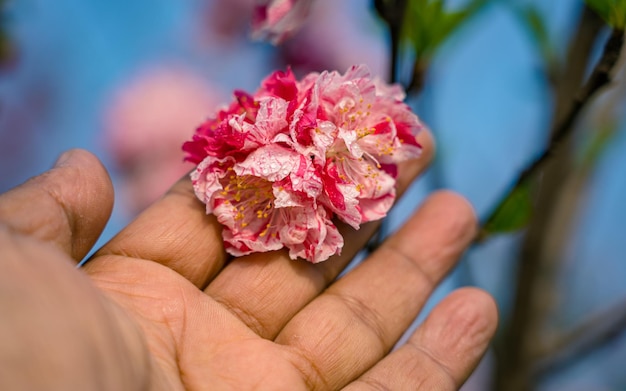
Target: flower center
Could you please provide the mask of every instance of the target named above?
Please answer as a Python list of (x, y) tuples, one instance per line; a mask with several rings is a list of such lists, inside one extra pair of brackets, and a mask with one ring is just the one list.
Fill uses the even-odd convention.
[(250, 175), (238, 176), (229, 168), (230, 174), (223, 181), (223, 189), (221, 194), (232, 207), (235, 220), (239, 222), (241, 228), (245, 228), (251, 223), (253, 219), (269, 219), (272, 212), (274, 197), (272, 190), (271, 182), (255, 176)]

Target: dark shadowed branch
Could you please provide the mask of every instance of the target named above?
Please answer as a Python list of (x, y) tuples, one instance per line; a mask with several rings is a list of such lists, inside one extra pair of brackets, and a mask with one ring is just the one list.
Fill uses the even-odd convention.
[(379, 15), (386, 23), (388, 25), (390, 37), (390, 58), (389, 81), (392, 82), (398, 82), (398, 66), (400, 53), (400, 42), (403, 23), (408, 0), (374, 0), (374, 5)]
[(569, 79), (562, 79), (559, 83), (572, 83), (581, 87), (567, 94), (569, 86), (557, 88), (555, 114), (548, 148), (519, 176), (513, 188), (537, 179), (542, 174), (541, 188), (536, 196), (534, 212), (522, 244), (513, 312), (498, 349), (499, 361), (497, 388), (514, 391), (531, 389), (534, 382), (531, 366), (532, 358), (532, 350), (538, 339), (538, 326), (541, 316), (540, 307), (545, 306), (546, 297), (540, 300), (538, 293), (544, 281), (544, 275), (551, 275), (554, 261), (546, 250), (546, 246), (556, 203), (563, 188), (565, 175), (572, 167), (569, 143), (576, 122), (585, 108), (596, 94), (611, 81), (611, 74), (623, 46), (624, 31), (614, 30), (605, 45), (601, 59), (594, 68), (586, 83), (581, 83), (585, 66), (588, 62), (593, 45), (601, 30), (602, 22), (587, 9), (579, 25), (578, 34), (588, 35), (587, 39), (574, 38), (569, 57), (583, 63), (571, 62), (566, 63), (569, 68), (575, 67), (578, 71), (571, 70), (565, 71), (564, 75), (570, 75)]
[(538, 378), (567, 367), (576, 362), (588, 354), (609, 345), (626, 332), (626, 301), (622, 301), (588, 318), (568, 333), (556, 343), (540, 354), (533, 367), (533, 375)]

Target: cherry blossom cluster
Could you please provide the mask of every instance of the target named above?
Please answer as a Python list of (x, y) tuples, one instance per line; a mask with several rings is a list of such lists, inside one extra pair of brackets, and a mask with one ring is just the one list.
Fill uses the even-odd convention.
[(415, 137), (423, 126), (403, 101), (404, 95), (399, 86), (385, 84), (371, 77), (366, 66), (353, 66), (343, 75), (337, 72), (312, 73), (298, 81), (290, 70), (276, 72), (266, 78), (255, 95), (236, 90), (234, 101), (200, 126), (191, 140), (182, 145), (188, 160), (198, 165), (191, 175), (196, 195), (223, 226), (223, 237), (226, 250), (234, 256), (288, 248), (291, 259), (304, 258), (316, 264), (341, 251), (344, 241), (333, 221), (335, 217), (357, 229), (364, 223), (383, 218), (394, 202), (398, 163), (418, 156), (421, 148)]

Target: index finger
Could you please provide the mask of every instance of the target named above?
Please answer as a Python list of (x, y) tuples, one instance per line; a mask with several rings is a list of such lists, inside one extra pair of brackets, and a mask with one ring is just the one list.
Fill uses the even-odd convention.
[(213, 215), (206, 216), (205, 206), (195, 197), (190, 178), (186, 176), (180, 180), (159, 200), (146, 209), (132, 222), (94, 254), (93, 259), (106, 255), (121, 255), (134, 258), (154, 261), (172, 269), (186, 278), (197, 286), (201, 286), (221, 269), (227, 257), (223, 247), (221, 236), (221, 227)]

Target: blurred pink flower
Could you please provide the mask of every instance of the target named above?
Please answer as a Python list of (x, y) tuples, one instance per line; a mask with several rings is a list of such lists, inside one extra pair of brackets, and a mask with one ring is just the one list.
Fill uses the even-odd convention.
[(291, 71), (274, 73), (264, 80), (260, 89), (253, 95), (236, 91), (235, 101), (199, 127), (192, 140), (183, 145), (188, 160), (199, 165), (191, 174), (196, 194), (206, 205), (207, 213), (213, 213), (224, 227), (223, 235), (227, 251), (236, 256), (288, 247), (292, 259), (299, 257), (318, 263), (341, 251), (343, 239), (332, 221), (334, 216), (358, 229), (360, 224), (384, 217), (395, 199), (397, 163), (419, 156), (420, 149), (415, 136), (423, 125), (402, 101), (404, 94), (398, 86), (389, 86), (371, 78), (366, 66), (354, 66), (343, 75), (336, 72), (312, 73), (298, 82)]
[(115, 92), (105, 112), (103, 140), (106, 148), (112, 157), (121, 177), (121, 189), (124, 200), (131, 213), (135, 213), (143, 209), (162, 195), (177, 180), (192, 169), (192, 165), (182, 164), (185, 155), (180, 151), (180, 144), (191, 136), (193, 127), (206, 118), (207, 110), (217, 105), (219, 93), (202, 78), (191, 70), (181, 65), (160, 65), (146, 69)]
[(252, 37), (258, 39), (267, 39), (275, 44), (279, 44), (296, 32), (300, 28), (309, 12), (312, 4), (314, 0), (257, 0), (252, 19)]

